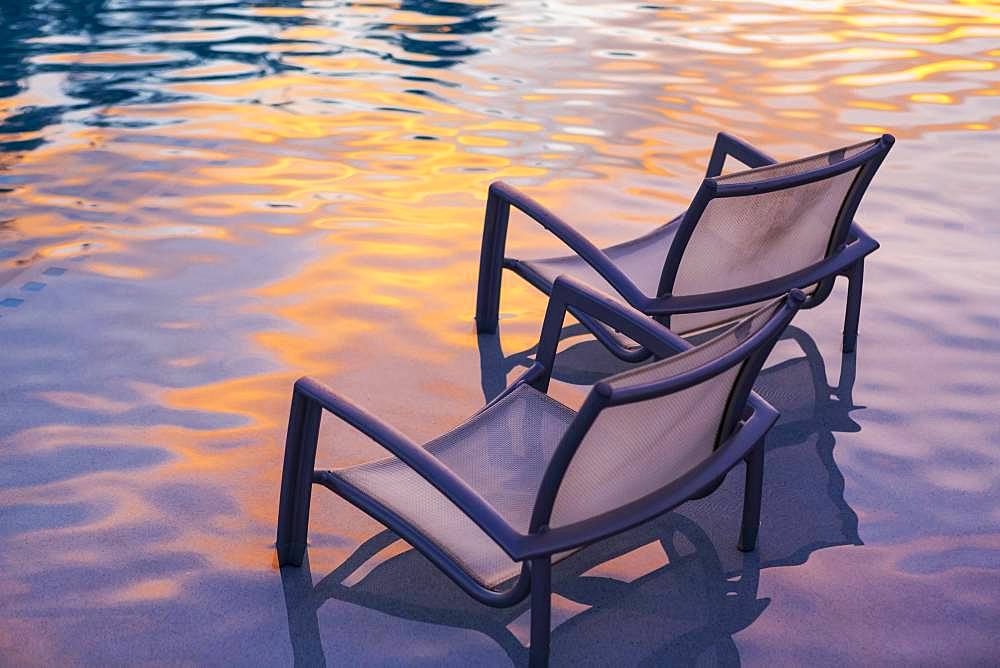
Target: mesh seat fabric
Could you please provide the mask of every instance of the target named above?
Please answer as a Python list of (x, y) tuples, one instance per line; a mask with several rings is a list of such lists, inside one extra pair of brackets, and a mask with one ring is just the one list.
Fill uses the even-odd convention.
[[(840, 174), (807, 184), (754, 195), (715, 198), (708, 203), (683, 251), (671, 292), (675, 296), (691, 295), (739, 288), (775, 279), (805, 268), (826, 257), (833, 230), (842, 206), (859, 171), (858, 167)], [(719, 185), (746, 184), (806, 173), (841, 162), (875, 145), (879, 140), (872, 140), (802, 159), (728, 174), (715, 179)], [(760, 307), (760, 302), (733, 308), (699, 313), (677, 314), (671, 317), (671, 328), (680, 333), (692, 332), (733, 320)], [(810, 286), (805, 291), (811, 294), (816, 286)]]
[[(738, 364), (687, 389), (667, 395), (602, 410), (583, 439), (567, 469), (555, 501), (550, 527), (558, 528), (608, 512), (659, 490), (710, 457), (714, 450), (721, 421), (743, 363)], [(784, 301), (780, 299), (770, 303), (709, 341), (672, 357), (616, 375), (606, 381), (614, 388), (642, 385), (672, 377), (699, 367), (728, 353), (763, 327)]]
[[(657, 295), (661, 275), (670, 246), (677, 231), (680, 216), (650, 233), (636, 239), (603, 249), (604, 253), (648, 296), (652, 297)], [(521, 261), (551, 284), (559, 275), (568, 274), (606, 293), (613, 294), (618, 292), (595, 269), (578, 255)]]
[[(553, 529), (597, 516), (659, 490), (711, 456), (729, 397), (743, 362), (680, 392), (601, 410), (583, 438), (566, 471), (558, 491), (549, 524)], [(477, 414), (453, 430), (423, 446), (489, 503), (516, 531), (527, 533), (541, 480), (563, 435), (577, 415), (573, 410), (527, 385), (521, 385), (500, 401)], [(331, 472), (395, 512), (434, 543), (483, 586), (491, 589), (517, 575), (521, 569), (497, 544), (443, 494), (395, 456)], [(784, 301), (778, 298), (710, 340), (674, 356), (618, 374), (606, 380), (615, 389), (646, 384), (690, 371), (730, 352), (762, 328)], [(554, 562), (569, 555), (571, 551), (552, 556)]]
[[(477, 414), (452, 431), (426, 444), (425, 448), (485, 499), (516, 530), (527, 532), (541, 478), (561, 437), (575, 416), (575, 412), (557, 401), (527, 385), (522, 385), (496, 404)], [(457, 562), (484, 587), (492, 588), (519, 574), (521, 566), (515, 562), (486, 534), (444, 495), (396, 457), (333, 471), (333, 473), (377, 500), (409, 522)]]

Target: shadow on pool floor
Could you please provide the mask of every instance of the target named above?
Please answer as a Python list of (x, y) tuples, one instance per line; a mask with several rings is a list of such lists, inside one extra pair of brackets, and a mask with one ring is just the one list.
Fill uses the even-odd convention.
[[(736, 549), (742, 494), (742, 473), (731, 474), (716, 492), (623, 535), (594, 544), (561, 562), (554, 570), (552, 659), (554, 663), (639, 662), (692, 664), (706, 658), (723, 665), (738, 665), (740, 657), (732, 635), (752, 625), (771, 601), (757, 596), (761, 569), (803, 564), (812, 552), (829, 547), (860, 544), (857, 516), (843, 499), (844, 480), (833, 459), (834, 433), (860, 429), (848, 415), (853, 408), (854, 355), (843, 356), (838, 386), (828, 387), (824, 361), (810, 335), (792, 326), (782, 338), (796, 342), (803, 354), (766, 368), (755, 388), (783, 414), (767, 439), (763, 516), (758, 551), (745, 555)], [(416, 551), (409, 548), (390, 531), (383, 531), (362, 544), (345, 562), (314, 584), (307, 559), (301, 568), (283, 568), (281, 574), (296, 665), (325, 664), (318, 610), (329, 599), (344, 601), (406, 619), (479, 631), (492, 638), (517, 666), (527, 663), (528, 603), (501, 610), (488, 608), (470, 599)], [(596, 342), (587, 341), (560, 353), (562, 381), (594, 383), (594, 372), (573, 372), (576, 364), (608, 374), (620, 370), (600, 361)], [(488, 343), (483, 359), (486, 396), (526, 354), (503, 358), (498, 341)]]

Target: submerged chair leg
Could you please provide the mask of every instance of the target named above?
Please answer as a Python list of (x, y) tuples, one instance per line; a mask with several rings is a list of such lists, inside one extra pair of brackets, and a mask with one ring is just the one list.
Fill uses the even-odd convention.
[(849, 282), (843, 337), (843, 352), (850, 353), (855, 351), (858, 333), (862, 294), (864, 262), (860, 260), (852, 267), (847, 275)]
[(307, 541), (309, 511), (314, 465), (322, 409), (319, 405), (296, 390), (293, 396), (286, 442), (280, 497), (277, 536), (277, 547), (279, 566), (291, 565), (300, 566), (303, 560)]
[(749, 552), (755, 550), (760, 522), (760, 518), (764, 457), (764, 439), (762, 438), (754, 447), (746, 459), (746, 474), (741, 531), (738, 546), (739, 551)]
[(549, 656), (551, 613), (551, 562), (549, 558), (533, 559), (530, 564), (531, 582), (530, 617), (530, 635), (529, 668), (544, 668), (548, 666)]
[(509, 215), (509, 204), (490, 192), (487, 201), (480, 262), (475, 319), (478, 334), (496, 333), (498, 322), (501, 282), (503, 267), (503, 259)]

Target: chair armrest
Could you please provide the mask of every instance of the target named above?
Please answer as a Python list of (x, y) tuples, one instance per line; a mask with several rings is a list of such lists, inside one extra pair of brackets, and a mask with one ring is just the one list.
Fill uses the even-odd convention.
[(535, 359), (545, 370), (532, 381), (533, 386), (542, 391), (547, 388), (554, 362), (566, 313), (588, 316), (624, 334), (648, 349), (654, 356), (665, 358), (690, 348), (690, 344), (658, 323), (615, 298), (600, 292), (574, 277), (562, 274), (554, 282), (544, 320)]
[(780, 414), (756, 393), (751, 392), (748, 401), (749, 414), (739, 427), (710, 457), (673, 482), (659, 490), (618, 508), (588, 519), (527, 536), (516, 559), (528, 559), (542, 557), (587, 545), (635, 527), (677, 507), (722, 477), (748, 455), (752, 449), (768, 433)]
[(721, 131), (717, 136), (706, 172), (706, 178), (712, 178), (720, 176), (727, 156), (735, 158), (750, 168), (754, 168), (776, 163), (776, 160), (744, 141), (734, 136)]
[(868, 249), (865, 254), (868, 254), (880, 248), (880, 244), (863, 229), (856, 221), (852, 221), (848, 234), (847, 244), (851, 244), (855, 242), (861, 242), (862, 247)]
[(678, 296), (670, 295), (648, 301), (643, 311), (652, 316), (665, 316), (680, 313), (694, 313), (712, 311), (741, 306), (777, 297), (797, 288), (801, 289), (840, 274), (865, 257), (879, 248), (878, 242), (864, 232), (858, 225), (853, 224), (850, 231), (851, 240), (832, 255), (801, 270), (767, 281), (723, 291)]
[(336, 416), (370, 438), (397, 457), (443, 494), (499, 545), (508, 552), (516, 546), (521, 536), (491, 505), (466, 483), (425, 449), (394, 428), (351, 401), (339, 395), (327, 386), (311, 378), (303, 377), (295, 383), (294, 394), (313, 402)]
[(490, 184), (487, 201), (487, 225), (493, 215), (494, 224), (501, 224), (506, 228), (510, 205), (518, 209), (551, 233), (589, 264), (631, 304), (637, 305), (647, 298), (628, 276), (600, 249), (552, 212), (529, 196), (510, 185), (500, 181)]

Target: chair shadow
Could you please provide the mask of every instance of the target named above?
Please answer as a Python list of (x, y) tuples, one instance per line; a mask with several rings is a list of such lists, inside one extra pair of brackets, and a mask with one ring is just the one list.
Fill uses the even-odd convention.
[[(824, 361), (812, 339), (804, 331), (791, 326), (782, 338), (794, 341), (804, 353), (764, 369), (755, 388), (783, 414), (767, 438), (762, 521), (757, 551), (745, 555), (736, 549), (743, 490), (743, 471), (732, 473), (714, 493), (633, 530), (588, 547), (559, 563), (553, 571), (553, 620), (552, 655), (554, 663), (694, 663), (707, 660), (724, 665), (738, 665), (741, 658), (732, 635), (752, 625), (771, 601), (757, 596), (761, 569), (803, 564), (814, 551), (830, 547), (861, 544), (857, 516), (843, 498), (844, 480), (833, 459), (834, 433), (861, 429), (850, 417), (855, 369), (853, 355), (844, 355), (838, 386), (828, 385)], [(409, 620), (478, 631), (491, 637), (516, 665), (527, 665), (527, 602), (507, 609), (488, 609), (467, 596), (413, 549), (381, 558), (381, 552), (401, 539), (387, 529), (365, 542), (339, 566), (314, 585), (308, 563), (281, 572), (296, 665), (325, 665), (317, 612), (328, 599), (340, 600)], [(628, 366), (587, 341), (560, 352), (561, 381), (589, 383)], [(507, 371), (526, 360), (531, 351), (504, 358), (498, 344), (483, 356), (484, 390), (489, 400), (493, 387), (506, 384)]]
[[(606, 351), (600, 343), (591, 338), (559, 351), (551, 378), (576, 385), (592, 385), (604, 378), (637, 365), (621, 361)], [(499, 334), (478, 334), (477, 341), (480, 357), (481, 383), (485, 399), (488, 403), (506, 388), (508, 374), (518, 367), (528, 368), (532, 363), (537, 346), (507, 356), (503, 353)], [(588, 330), (578, 323), (563, 328), (559, 339), (563, 340), (582, 335), (592, 336)]]

